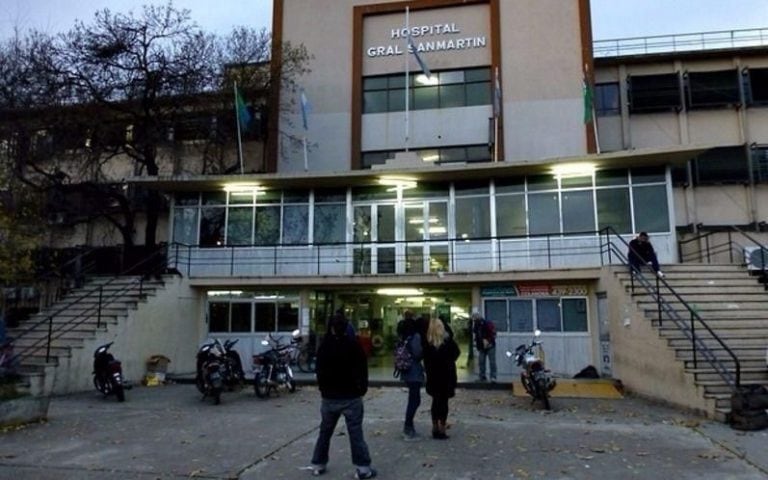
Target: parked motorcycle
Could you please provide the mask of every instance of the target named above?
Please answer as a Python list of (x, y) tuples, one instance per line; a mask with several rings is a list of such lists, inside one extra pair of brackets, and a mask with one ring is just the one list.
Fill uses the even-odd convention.
[(224, 386), (224, 381), (222, 375), (226, 361), (226, 352), (223, 345), (217, 340), (204, 344), (199, 349), (196, 356), (196, 385), (199, 391), (203, 394), (203, 398), (209, 397), (213, 398), (214, 404), (219, 404), (221, 400), (221, 396)]
[(541, 330), (535, 330), (533, 340), (528, 344), (521, 344), (515, 350), (514, 354), (508, 350), (506, 353), (507, 357), (514, 358), (516, 365), (522, 369), (521, 374), (521, 382), (527, 393), (532, 396), (532, 401), (540, 400), (547, 411), (550, 407), (549, 392), (555, 388), (556, 382), (551, 373), (551, 371), (545, 368), (543, 360), (539, 355), (541, 342), (537, 339), (541, 334)]
[(231, 340), (227, 339), (222, 346), (224, 353), (224, 367), (222, 376), (224, 385), (231, 391), (242, 386), (245, 382), (245, 377), (241, 359), (239, 354), (233, 347), (238, 341), (238, 339)]
[(119, 402), (125, 401), (125, 389), (123, 379), (121, 362), (115, 358), (108, 350), (114, 342), (110, 342), (97, 348), (94, 353), (93, 376), (93, 381), (95, 388), (105, 396), (114, 394)]
[[(270, 348), (265, 352), (253, 355), (254, 387), (256, 395), (260, 398), (267, 398), (272, 390), (284, 389), (294, 393), (296, 386), (290, 363), (296, 347), (295, 343), (282, 344), (279, 338), (275, 338), (269, 333), (267, 338), (260, 343)], [(298, 337), (300, 331), (293, 331), (293, 339)]]

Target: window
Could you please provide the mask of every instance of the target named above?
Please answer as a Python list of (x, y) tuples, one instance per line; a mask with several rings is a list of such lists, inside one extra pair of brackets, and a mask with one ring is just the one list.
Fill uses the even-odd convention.
[(487, 182), (483, 182), (479, 184), (468, 183), (457, 185), (455, 189), (455, 215), (456, 237), (465, 239), (480, 238), (488, 238), (491, 234), (490, 224), (489, 191)]
[(214, 247), (223, 246), (226, 209), (225, 207), (206, 207), (201, 209), (201, 217), (199, 235), (199, 242), (201, 247)]
[(563, 191), (561, 195), (562, 208), (563, 233), (567, 233), (590, 232), (595, 230), (593, 191), (589, 190)]
[[(474, 145), (445, 147), (437, 148), (434, 147), (409, 150), (421, 158), (426, 163), (433, 164), (442, 164), (456, 162), (463, 162), (470, 163), (491, 161), (491, 152), (486, 144)], [(362, 168), (368, 169), (375, 165), (385, 164), (386, 160), (395, 157), (395, 151), (379, 151), (375, 152), (362, 152)]]
[[(412, 110), (452, 108), (480, 105), (491, 105), (491, 88), (490, 67), (434, 72), (429, 80), (420, 72), (410, 73), (408, 81), (409, 105)], [(363, 79), (363, 114), (405, 111), (405, 77), (403, 73), (383, 76), (367, 77)]]
[(768, 104), (768, 68), (757, 68), (746, 70), (745, 74), (747, 78), (748, 103), (751, 105), (763, 105)]
[(255, 213), (254, 230), (254, 245), (269, 246), (278, 244), (280, 236), (280, 206), (263, 206), (257, 205)]
[(173, 241), (188, 245), (193, 245), (197, 244), (198, 221), (198, 213), (199, 211), (197, 207), (186, 207), (178, 208), (174, 208), (173, 227)]
[(597, 117), (620, 115), (620, 95), (618, 82), (613, 82), (609, 83), (595, 84), (595, 107)]
[(346, 241), (346, 190), (338, 191), (316, 191), (313, 223), (314, 243), (318, 244), (327, 243), (340, 243)]
[(276, 307), (275, 303), (258, 302), (254, 304), (255, 310), (255, 326), (254, 328), (256, 332), (274, 332), (276, 329)]
[(585, 298), (563, 298), (561, 300), (563, 323), (563, 332), (583, 332), (588, 331), (587, 308), (587, 303)]
[(558, 195), (555, 191), (545, 193), (532, 193), (528, 195), (528, 222), (530, 235), (538, 235), (556, 233), (560, 233)]
[(497, 235), (500, 237), (513, 236), (523, 236), (527, 234), (525, 203), (525, 196), (521, 194), (516, 195), (497, 195), (496, 200), (496, 215)]
[(246, 207), (229, 207), (228, 212), (227, 235), (226, 239), (227, 245), (249, 245), (252, 243), (253, 221), (253, 207), (250, 206)]
[(487, 319), (493, 321), (499, 333), (530, 333), (537, 329), (546, 332), (568, 333), (577, 332), (588, 332), (587, 299), (583, 297), (536, 297), (532, 298), (490, 298), (484, 300), (484, 314)]
[(561, 326), (560, 303), (559, 299), (536, 299), (536, 312), (537, 328), (543, 332), (559, 332), (562, 330)]
[(633, 199), (635, 214), (635, 231), (658, 232), (669, 232), (669, 218), (666, 191), (666, 185), (633, 187)]
[(764, 145), (755, 145), (751, 147), (752, 163), (753, 161), (754, 178), (755, 182), (764, 183), (768, 183), (768, 146)]
[(730, 70), (706, 72), (689, 72), (686, 74), (687, 84), (687, 105), (689, 108), (723, 106), (739, 105), (741, 103), (740, 99), (739, 78), (737, 70)]
[(630, 76), (628, 80), (629, 109), (631, 113), (637, 113), (674, 110), (680, 110), (682, 107), (681, 101), (679, 77), (677, 73), (670, 74), (651, 75), (641, 76)]
[(531, 332), (534, 330), (533, 326), (534, 322), (533, 313), (533, 300), (509, 300), (509, 331), (514, 332)]
[(746, 149), (742, 146), (735, 147), (722, 147), (709, 150), (693, 160), (693, 173), (695, 183), (700, 185), (713, 184), (744, 183), (749, 181), (749, 171), (747, 154)]
[(229, 332), (229, 302), (209, 302), (208, 314), (209, 330), (211, 332)]
[(600, 189), (596, 191), (598, 222), (598, 229), (601, 230), (607, 227), (611, 227), (619, 234), (632, 233), (630, 202), (629, 199), (629, 188), (625, 187), (623, 188)]

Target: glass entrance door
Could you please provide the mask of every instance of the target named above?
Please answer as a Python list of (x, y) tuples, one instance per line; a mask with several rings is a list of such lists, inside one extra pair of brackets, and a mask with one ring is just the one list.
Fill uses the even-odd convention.
[(402, 271), (406, 273), (420, 273), (449, 271), (448, 216), (448, 203), (444, 200), (435, 200), (433, 201), (407, 201), (403, 203), (402, 214), (399, 219), (404, 242), (401, 249), (400, 256), (403, 260), (402, 265)]

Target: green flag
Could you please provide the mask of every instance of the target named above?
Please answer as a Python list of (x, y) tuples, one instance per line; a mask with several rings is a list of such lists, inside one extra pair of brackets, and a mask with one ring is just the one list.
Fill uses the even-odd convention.
[(592, 87), (585, 76), (583, 80), (583, 90), (584, 112), (583, 120), (585, 124), (590, 123), (593, 119), (593, 109), (594, 93)]
[(238, 120), (241, 130), (246, 131), (248, 130), (253, 120), (253, 115), (246, 104), (238, 88), (235, 85), (235, 101), (236, 109)]

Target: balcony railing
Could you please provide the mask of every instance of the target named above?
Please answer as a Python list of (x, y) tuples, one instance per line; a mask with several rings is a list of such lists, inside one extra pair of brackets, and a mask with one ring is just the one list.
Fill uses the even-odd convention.
[[(619, 262), (608, 256), (604, 238), (596, 231), (576, 233), (465, 239), (461, 238), (426, 241), (408, 241), (381, 243), (353, 243), (252, 246), (227, 246), (206, 248), (195, 245), (174, 244), (169, 247), (168, 266), (191, 278), (216, 277), (280, 276), (285, 277), (329, 275), (353, 275), (471, 273), (519, 270), (534, 270), (568, 268), (588, 268)], [(671, 261), (660, 252), (661, 261)], [(654, 235), (654, 239), (660, 240), (666, 235)]]
[(593, 54), (595, 58), (600, 58), (678, 52), (702, 51), (764, 46), (768, 45), (768, 27), (758, 29), (752, 29), (717, 31), (685, 34), (667, 35), (599, 40), (593, 42)]

